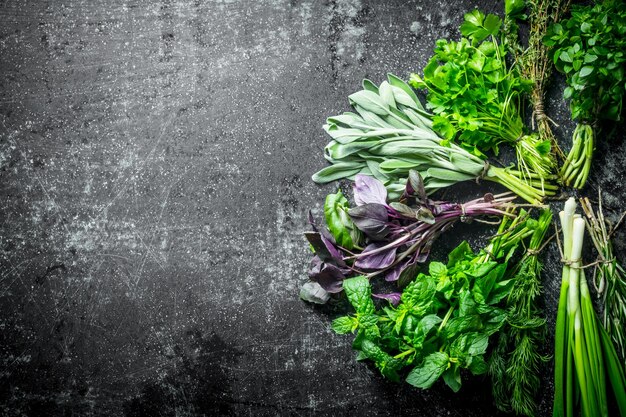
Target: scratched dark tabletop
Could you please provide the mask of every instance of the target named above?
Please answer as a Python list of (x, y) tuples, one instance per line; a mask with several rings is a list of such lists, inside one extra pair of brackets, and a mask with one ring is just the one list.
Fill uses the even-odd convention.
[[(359, 88), (362, 77), (380, 82), (388, 71), (403, 77), (423, 67), (437, 38), (455, 36), (463, 14), (477, 5), (495, 12), (498, 5), (489, 1), (299, 1), (68, 0), (62, 1), (2, 0), (0, 8), (0, 411), (5, 416), (189, 416), (357, 415), (495, 416), (486, 378), (467, 379), (457, 396), (440, 384), (425, 392), (384, 380), (371, 366), (354, 361), (350, 337), (332, 334), (329, 322), (346, 308), (343, 303), (317, 308), (298, 300), (310, 255), (301, 233), (307, 229), (306, 214), (310, 208), (319, 217), (324, 197), (337, 185), (316, 186), (309, 176), (325, 165), (321, 151), (328, 140), (321, 128), (325, 118), (348, 109), (347, 96)], [(617, 209), (623, 201), (624, 141), (600, 144), (587, 194), (603, 186), (608, 205)], [(560, 271), (555, 247), (546, 252), (545, 309), (550, 319), (545, 349), (549, 353)], [(492, 229), (461, 225), (443, 239), (433, 258), (441, 257), (464, 237), (478, 248)], [(568, 145), (572, 126), (558, 86), (552, 90), (547, 110), (560, 124), (556, 134)], [(551, 367), (545, 366), (540, 415), (549, 415), (552, 396)], [(467, 184), (449, 195), (477, 196), (487, 188)]]

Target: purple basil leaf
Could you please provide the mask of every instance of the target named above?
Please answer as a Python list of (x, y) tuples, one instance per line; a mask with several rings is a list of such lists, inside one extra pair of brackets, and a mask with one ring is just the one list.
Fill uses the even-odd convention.
[(377, 270), (387, 268), (394, 262), (397, 248), (393, 247), (368, 255), (366, 253), (380, 248), (384, 246), (384, 243), (372, 243), (367, 245), (363, 251), (356, 260), (354, 266), (358, 268)]
[(322, 227), (319, 231), (317, 226), (310, 210), (309, 209), (308, 216), (308, 220), (313, 230), (313, 232), (321, 233), (321, 234), (325, 239), (329, 241), (334, 245), (336, 245), (335, 239), (332, 235), (327, 229), (323, 227)]
[(394, 293), (384, 294), (372, 294), (373, 297), (381, 299), (385, 299), (389, 301), (395, 308), (399, 305), (401, 298), (401, 293), (395, 292)]
[(416, 210), (400, 202), (391, 202), (389, 205), (391, 209), (400, 215), (410, 219), (415, 219), (416, 217)]
[(387, 208), (383, 204), (369, 203), (349, 209), (348, 213), (357, 228), (363, 232), (369, 237), (374, 240), (380, 240), (385, 238), (389, 232)]
[(424, 263), (428, 259), (429, 253), (428, 251), (424, 252), (420, 252), (416, 257), (416, 262), (420, 263)]
[(433, 243), (437, 238), (439, 235), (438, 233), (434, 235), (430, 237), (430, 238), (422, 247), (418, 249), (416, 254), (414, 257), (417, 263), (425, 263), (430, 253)]
[(310, 277), (311, 280), (318, 283), (324, 290), (330, 293), (337, 293), (342, 291), (342, 282), (345, 277), (339, 268), (331, 264), (325, 264), (318, 273), (311, 276)]
[(400, 274), (398, 278), (398, 287), (403, 288), (416, 278), (420, 267), (418, 260), (414, 256), (403, 269)]
[(389, 282), (397, 281), (401, 273), (410, 261), (410, 259), (406, 259), (408, 260), (403, 261), (394, 267), (388, 270), (385, 275), (384, 279)]
[(353, 185), (354, 197), (355, 203), (359, 206), (371, 203), (386, 205), (387, 191), (383, 184), (373, 177), (362, 174), (357, 174)]
[(332, 242), (317, 232), (305, 232), (304, 234), (307, 239), (315, 251), (315, 253), (323, 262), (335, 264), (340, 267), (345, 267), (346, 265), (339, 250), (334, 245)]
[(320, 259), (318, 255), (315, 255), (312, 259), (310, 265), (310, 269), (309, 267), (308, 274), (309, 278), (317, 274), (321, 271), (323, 264), (322, 260)]
[(428, 199), (425, 189), (422, 177), (416, 170), (410, 170), (408, 179), (407, 184), (406, 192), (409, 193), (409, 189), (413, 191), (409, 195), (415, 195), (422, 203), (426, 203)]

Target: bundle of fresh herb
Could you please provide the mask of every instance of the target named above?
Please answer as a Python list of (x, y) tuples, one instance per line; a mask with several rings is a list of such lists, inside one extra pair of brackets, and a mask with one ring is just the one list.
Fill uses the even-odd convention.
[(353, 179), (359, 173), (373, 176), (386, 186), (392, 199), (396, 199), (403, 193), (410, 168), (419, 171), (424, 180), (424, 187), (429, 194), (441, 188), (447, 187), (461, 181), (485, 179), (501, 184), (527, 201), (533, 203), (539, 203), (545, 195), (553, 195), (558, 187), (545, 183), (541, 174), (531, 174), (523, 179), (523, 173), (507, 168), (494, 167), (483, 159), (485, 155), (477, 156), (454, 144), (443, 140), (431, 129), (432, 122), (411, 88), (397, 77), (389, 74), (389, 82), (384, 82), (378, 87), (366, 79), (363, 83), (364, 89), (350, 96), (350, 101), (357, 113), (347, 113), (329, 118), (324, 128), (333, 139), (325, 148), (325, 157), (332, 164), (313, 175), (313, 180), (321, 184), (344, 178)]
[(544, 40), (545, 44), (551, 48), (551, 54), (557, 69), (565, 74), (568, 86), (564, 92), (565, 99), (571, 99), (570, 106), (572, 118), (578, 122), (574, 132), (572, 148), (565, 161), (560, 173), (563, 183), (578, 188), (583, 188), (589, 173), (594, 146), (595, 127), (598, 119), (617, 120), (621, 118), (623, 100), (626, 93), (626, 53), (626, 3), (620, 1), (608, 0), (591, 6), (572, 6), (571, 18), (551, 26)]
[(598, 253), (597, 265), (595, 266), (593, 282), (598, 295), (602, 299), (603, 309), (603, 326), (613, 341), (623, 363), (626, 363), (626, 272), (613, 253), (613, 247), (611, 237), (623, 218), (613, 227), (604, 216), (602, 208), (602, 198), (599, 191), (599, 206), (596, 215), (588, 198), (581, 198), (581, 204), (586, 216), (586, 222), (587, 230)]
[(609, 410), (609, 400), (607, 390), (607, 383), (611, 386), (621, 417), (626, 416), (626, 378), (623, 365), (620, 361), (610, 338), (599, 324), (594, 310), (581, 261), (581, 256), (586, 222), (576, 212), (576, 203), (573, 197), (565, 203), (565, 209), (559, 213), (563, 235), (563, 273), (555, 333), (555, 379), (554, 416), (574, 416), (579, 408), (583, 417), (608, 416)]
[(458, 41), (438, 40), (434, 55), (424, 69), (422, 77), (412, 73), (410, 82), (413, 87), (427, 89), (428, 106), (436, 115), (433, 119), (433, 128), (445, 137), (447, 142), (453, 142), (481, 157), (487, 152), (498, 154), (500, 144), (504, 142), (514, 146), (517, 155), (519, 171), (527, 178), (537, 178), (542, 182), (553, 179), (556, 165), (551, 153), (551, 144), (549, 140), (542, 140), (535, 134), (527, 134), (520, 112), (520, 101), (523, 94), (529, 91), (532, 82), (520, 76), (515, 67), (507, 69), (506, 48), (497, 38), (500, 32), (501, 21), (497, 16), (490, 14), (486, 16), (478, 9), (466, 14), (461, 28), (462, 38)]
[(488, 194), (481, 198), (461, 204), (431, 200), (427, 197), (422, 179), (416, 171), (412, 171), (400, 202), (387, 203), (387, 192), (382, 183), (370, 176), (358, 174), (354, 186), (354, 199), (357, 207), (349, 208), (347, 200), (340, 192), (328, 196), (324, 208), (327, 229), (315, 225), (310, 218), (314, 231), (304, 233), (315, 253), (309, 272), (310, 279), (320, 285), (326, 292), (333, 293), (342, 291), (342, 282), (347, 276), (359, 274), (369, 278), (383, 274), (386, 281), (408, 280), (414, 277), (420, 264), (425, 261), (434, 242), (441, 233), (450, 228), (458, 221), (466, 222), (486, 216), (500, 217), (505, 216), (514, 217), (512, 204), (513, 196)]
[(499, 302), (508, 295), (514, 282), (506, 278), (507, 262), (522, 238), (530, 232), (520, 217), (504, 220), (500, 232), (486, 249), (476, 256), (465, 241), (449, 254), (447, 265), (439, 262), (430, 262), (428, 275), (421, 273), (399, 294), (387, 295), (390, 305), (377, 309), (371, 297), (371, 289), (368, 279), (363, 276), (348, 279), (342, 284), (356, 314), (340, 317), (333, 321), (332, 329), (341, 334), (357, 332), (352, 348), (360, 352), (357, 359), (368, 359), (374, 362), (383, 375), (395, 381), (400, 380), (400, 371), (406, 368), (413, 368), (406, 375), (406, 382), (420, 388), (430, 388), (440, 377), (455, 392), (461, 388), (461, 370), (466, 369), (476, 376), (488, 372), (488, 365), (485, 357), (492, 336), (504, 325), (507, 315), (506, 311), (499, 307)]
[[(551, 142), (553, 152), (564, 158), (563, 154), (552, 131), (551, 124), (555, 124), (544, 112), (544, 98), (548, 81), (552, 73), (553, 64), (550, 59), (547, 46), (543, 43), (543, 39), (547, 32), (550, 25), (558, 22), (569, 6), (570, 0), (519, 0), (505, 0), (505, 9), (504, 29), (508, 49), (515, 57), (514, 62), (522, 76), (532, 82), (532, 88), (528, 94), (533, 110), (532, 117), (533, 129), (536, 121), (538, 135), (542, 140)], [(524, 48), (520, 43), (518, 33), (519, 28), (517, 24), (517, 20), (524, 20), (528, 23), (529, 29), (528, 45)], [(523, 14), (526, 9), (528, 14)]]
[(544, 245), (544, 240), (552, 219), (552, 213), (548, 210), (543, 210), (538, 218), (526, 252), (513, 270), (513, 287), (506, 299), (507, 321), (499, 335), (499, 340), (490, 359), (490, 373), (492, 377), (492, 389), (497, 407), (504, 411), (512, 411), (519, 415), (534, 416), (537, 408), (536, 397), (540, 384), (541, 365), (548, 358), (539, 352), (545, 336), (545, 321), (537, 304), (541, 291), (541, 279), (540, 274), (542, 266), (537, 257), (539, 252)]

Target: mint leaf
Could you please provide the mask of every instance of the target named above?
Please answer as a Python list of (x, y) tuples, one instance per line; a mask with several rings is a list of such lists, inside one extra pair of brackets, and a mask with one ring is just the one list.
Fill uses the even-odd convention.
[(495, 283), (492, 291), (489, 296), (487, 303), (491, 305), (496, 304), (509, 294), (514, 284), (514, 279), (509, 279)]
[(436, 352), (427, 356), (424, 360), (421, 366), (415, 367), (409, 374), (406, 379), (406, 382), (418, 388), (430, 388), (434, 383), (444, 372), (448, 368), (449, 362), (449, 358), (447, 354), (443, 352)]
[(373, 342), (371, 340), (365, 339), (362, 343), (362, 351), (370, 360), (374, 361), (376, 367), (380, 370), (381, 374), (393, 381), (398, 382), (399, 378), (397, 371), (401, 366), (402, 364), (401, 360), (394, 358), (383, 350)]
[(489, 338), (486, 334), (478, 333), (474, 333), (470, 336), (468, 336), (468, 341), (469, 345), (467, 351), (470, 356), (474, 356), (481, 355), (485, 353), (488, 346), (488, 342)]
[(436, 285), (434, 279), (430, 276), (422, 274), (419, 274), (415, 281), (411, 282), (404, 290), (401, 297), (401, 302), (407, 304), (409, 308), (418, 307), (427, 308), (433, 301), (436, 290)]
[(339, 334), (346, 334), (352, 332), (356, 329), (356, 321), (351, 317), (347, 316), (343, 316), (338, 318), (333, 321), (331, 326), (334, 331)]
[(459, 262), (465, 259), (468, 255), (472, 255), (473, 252), (467, 241), (463, 241), (462, 243), (458, 245), (455, 249), (450, 252), (448, 256), (448, 262), (447, 267), (450, 268)]
[(473, 375), (480, 375), (485, 374), (488, 370), (488, 364), (487, 364), (482, 356), (476, 356), (471, 358), (471, 362), (468, 367), (470, 371)]
[(374, 303), (371, 297), (371, 287), (368, 279), (363, 276), (359, 276), (350, 278), (343, 281), (343, 287), (350, 302), (358, 314), (373, 314), (375, 311)]
[(449, 368), (442, 374), (444, 382), (452, 389), (455, 393), (459, 391), (461, 387), (461, 380), (460, 369), (458, 365)]

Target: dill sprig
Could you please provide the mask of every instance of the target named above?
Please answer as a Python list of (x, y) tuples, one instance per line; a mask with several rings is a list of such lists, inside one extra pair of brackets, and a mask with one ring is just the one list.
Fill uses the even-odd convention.
[(540, 385), (540, 372), (542, 363), (549, 359), (540, 353), (540, 348), (545, 336), (545, 320), (538, 305), (538, 298), (541, 293), (540, 276), (542, 265), (537, 257), (541, 249), (552, 218), (552, 213), (545, 209), (540, 215), (531, 237), (527, 251), (518, 264), (513, 273), (514, 286), (507, 299), (507, 325), (492, 356), (490, 369), (492, 373), (493, 393), (497, 407), (504, 411), (512, 411), (520, 415), (533, 416), (536, 412), (537, 404), (535, 399)]

